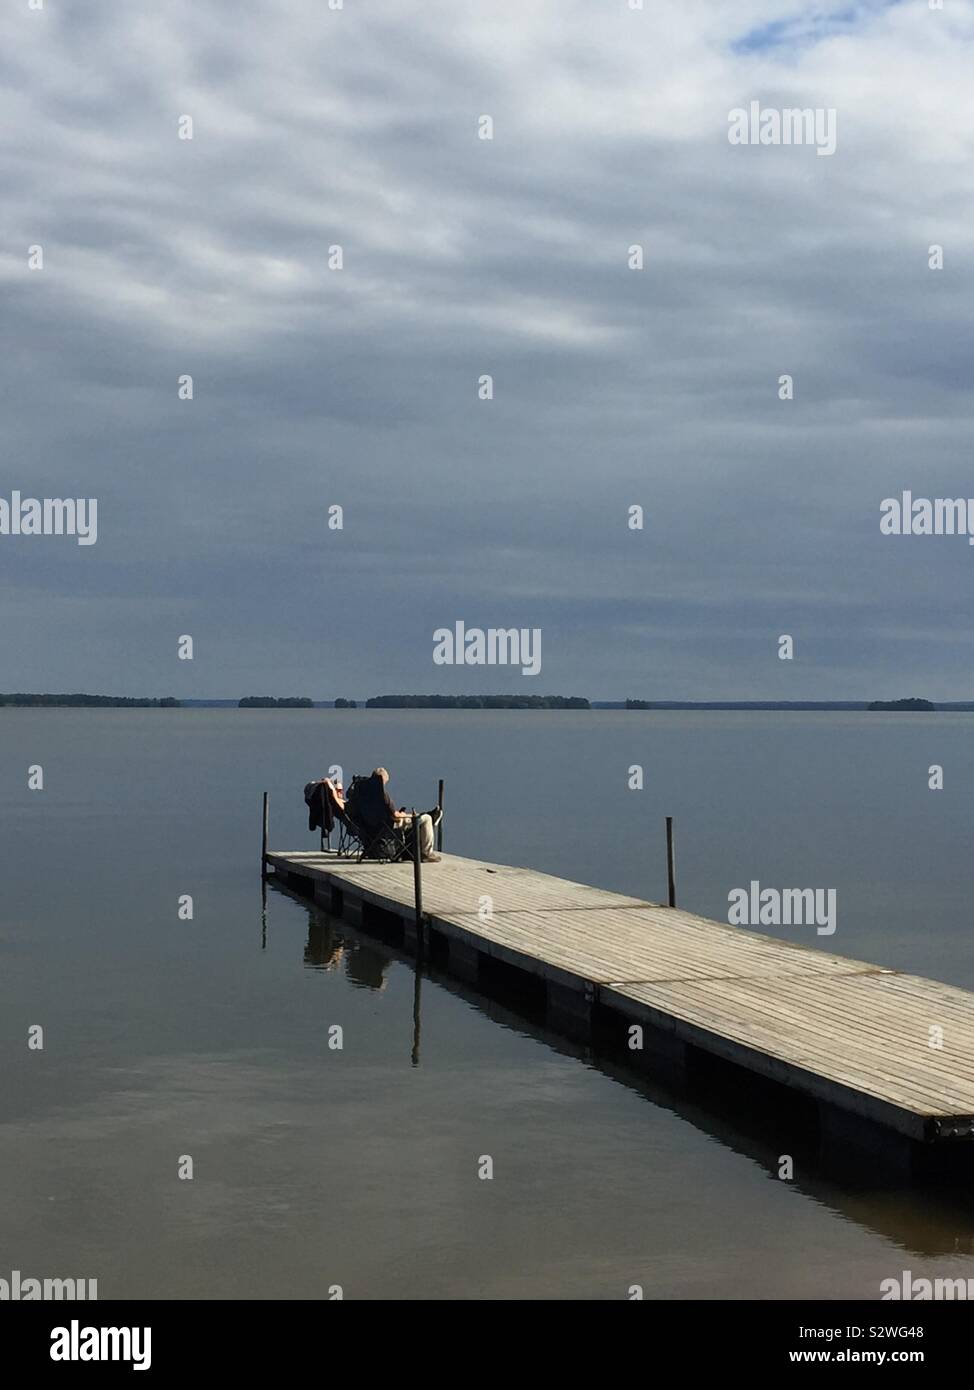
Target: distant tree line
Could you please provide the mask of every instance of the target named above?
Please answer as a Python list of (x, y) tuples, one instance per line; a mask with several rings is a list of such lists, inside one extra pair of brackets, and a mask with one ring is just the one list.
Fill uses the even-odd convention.
[(587, 710), (591, 708), (589, 700), (577, 697), (516, 695), (475, 696), (420, 695), (387, 695), (370, 698), (366, 703), (366, 708), (427, 709), (568, 709)]
[(934, 711), (937, 706), (925, 699), (913, 697), (887, 701), (874, 701), (868, 705), (868, 711)]
[(337, 709), (354, 709), (358, 707), (355, 701), (342, 698), (337, 698), (334, 702), (334, 707)]
[(239, 702), (238, 708), (285, 708), (289, 709), (304, 708), (313, 708), (313, 703), (310, 698), (298, 697), (276, 698), (272, 697), (244, 697)]
[(145, 708), (158, 707), (173, 708), (182, 706), (178, 699), (170, 697), (157, 699), (121, 697), (81, 694), (50, 694), (16, 693), (14, 694), (0, 694), (0, 706), (84, 707), (130, 707)]

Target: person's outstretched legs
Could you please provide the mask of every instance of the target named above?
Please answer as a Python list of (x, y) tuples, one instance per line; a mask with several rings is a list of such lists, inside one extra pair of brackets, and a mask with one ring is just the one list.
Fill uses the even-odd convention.
[(440, 857), (435, 854), (435, 842), (433, 817), (431, 813), (423, 813), (418, 818), (418, 828), (421, 859), (434, 862)]

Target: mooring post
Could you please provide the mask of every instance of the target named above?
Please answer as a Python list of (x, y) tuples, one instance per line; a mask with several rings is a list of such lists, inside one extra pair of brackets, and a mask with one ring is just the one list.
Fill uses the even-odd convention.
[(414, 894), (415, 898), (415, 916), (417, 943), (417, 957), (422, 955), (424, 942), (423, 921), (421, 859), (419, 831), (419, 815), (413, 807), (412, 817)]
[(666, 833), (667, 874), (668, 886), (668, 904), (671, 908), (676, 906), (675, 856), (673, 836), (673, 819), (670, 815), (665, 818)]
[(269, 794), (265, 791), (263, 795), (262, 818), (261, 880), (266, 882), (267, 874), (267, 866), (266, 859), (268, 848), (269, 799)]
[(439, 778), (438, 787), (438, 797), (437, 806), (441, 813), (436, 835), (436, 846), (437, 852), (442, 852), (443, 842), (442, 814), (444, 795), (444, 780)]

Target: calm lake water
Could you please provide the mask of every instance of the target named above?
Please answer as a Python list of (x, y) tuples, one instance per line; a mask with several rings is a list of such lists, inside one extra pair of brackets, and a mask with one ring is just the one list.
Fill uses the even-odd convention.
[[(729, 890), (748, 883), (837, 889), (837, 933), (782, 927), (781, 936), (974, 988), (974, 716), (761, 713), (6, 710), (0, 711), (0, 796), (4, 887), (0, 911), (0, 1274), (98, 1278), (100, 1297), (326, 1297), (336, 1283), (348, 1298), (622, 1298), (637, 1283), (647, 1298), (878, 1297), (880, 1279), (900, 1274), (974, 1276), (974, 1203), (955, 1193), (894, 1191), (866, 1176), (854, 1187), (827, 1179), (802, 1157), (792, 1184), (776, 1178), (782, 1135), (750, 1130), (743, 1118), (648, 1085), (606, 1059), (587, 1057), (534, 1022), (435, 974), (421, 981), (419, 1052), (414, 1056), (414, 974), (408, 958), (272, 887), (262, 922), (259, 876), (260, 791), (271, 792), (271, 848), (311, 848), (301, 787), (339, 762), (348, 776), (385, 763), (397, 801), (427, 807), (446, 778), (446, 848), (657, 899), (665, 892), (662, 816), (675, 815), (680, 905), (725, 920)], [(26, 789), (30, 764), (43, 765), (44, 791)], [(44, 1026), (44, 1051), (27, 1050), (28, 1027)], [(645, 790), (628, 790), (630, 765), (644, 766)], [(944, 790), (928, 790), (929, 765), (944, 766)], [(193, 1156), (194, 1180), (178, 1180), (180, 1155)], [(477, 1178), (482, 1154), (494, 1158), (493, 1181)], [(193, 920), (178, 919), (181, 894), (193, 895)], [(343, 1051), (328, 1048), (331, 1025), (344, 1029)]]

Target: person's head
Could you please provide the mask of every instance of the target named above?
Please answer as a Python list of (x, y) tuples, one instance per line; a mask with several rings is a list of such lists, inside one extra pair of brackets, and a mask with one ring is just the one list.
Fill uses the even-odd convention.
[(383, 784), (389, 783), (389, 771), (383, 767), (377, 767), (373, 772), (373, 776), (378, 777)]

